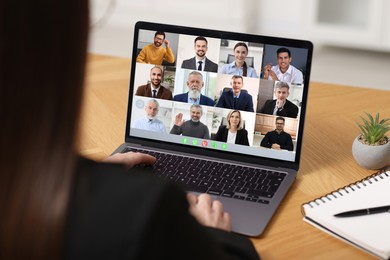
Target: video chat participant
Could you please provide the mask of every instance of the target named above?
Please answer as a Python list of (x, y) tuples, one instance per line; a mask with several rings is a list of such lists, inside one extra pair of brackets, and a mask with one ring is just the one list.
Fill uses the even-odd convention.
[(206, 139), (210, 139), (210, 136), (208, 127), (200, 121), (201, 117), (202, 117), (203, 113), (202, 107), (199, 105), (193, 104), (190, 109), (190, 113), (191, 119), (187, 121), (183, 121), (183, 114), (181, 113), (177, 114), (175, 118), (175, 122), (170, 132), (171, 134), (180, 135), (198, 138)]
[(234, 144), (238, 144), (245, 145), (249, 146), (248, 136), (248, 132), (243, 127), (243, 120), (242, 120), (240, 111), (236, 110), (231, 110), (227, 116), (227, 125), (221, 125), (218, 130), (216, 134), (215, 139), (217, 141), (225, 142)]
[[(149, 44), (144, 47), (143, 48), (138, 55), (136, 59), (136, 62), (143, 63), (147, 63), (151, 64), (160, 65), (162, 64), (164, 60), (169, 63), (174, 63), (175, 59), (174, 55), (171, 48), (170, 49), (170, 44), (168, 40), (164, 38), (166, 37), (166, 36), (164, 32), (157, 31), (155, 34), (154, 39), (152, 44)], [(165, 46), (165, 47), (166, 48), (162, 47), (163, 42)]]
[(277, 81), (281, 81), (289, 83), (299, 84), (303, 84), (303, 73), (298, 69), (291, 64), (292, 59), (290, 50), (286, 48), (279, 48), (277, 51), (277, 60), (278, 64), (273, 66), (271, 63), (267, 64), (264, 68), (264, 78), (267, 79)]
[(145, 85), (142, 85), (138, 87), (135, 95), (140, 96), (150, 97), (162, 99), (171, 100), (173, 99), (172, 92), (168, 89), (161, 85), (163, 71), (162, 73), (162, 68), (158, 66), (154, 66), (150, 71), (150, 83)]
[[(204, 194), (197, 196), (190, 194), (187, 198), (184, 192), (168, 182), (162, 182), (138, 168), (133, 170), (133, 165), (154, 163), (155, 158), (146, 154), (134, 153), (116, 154), (105, 163), (94, 161), (81, 157), (78, 152), (80, 118), (82, 105), (89, 22), (88, 0), (48, 0), (24, 2), (22, 8), (16, 8), (15, 0), (4, 0), (0, 9), (0, 52), (3, 56), (0, 60), (0, 120), (3, 124), (0, 128), (0, 209), (0, 259), (230, 259), (258, 259), (258, 255), (249, 239), (230, 232), (230, 220), (221, 203)], [(35, 108), (27, 113), (25, 107)], [(25, 76), (20, 77), (21, 70)]]
[(242, 76), (234, 75), (231, 80), (230, 85), (233, 88), (227, 91), (223, 91), (216, 105), (216, 107), (226, 108), (231, 109), (241, 110), (243, 111), (254, 112), (252, 96), (246, 92), (241, 91), (244, 85), (243, 78)]
[(246, 60), (248, 53), (248, 46), (243, 42), (238, 42), (234, 47), (233, 51), (235, 60), (232, 62), (228, 64), (224, 64), (221, 69), (219, 73), (234, 75), (239, 75), (245, 77), (252, 77), (257, 78), (257, 74), (255, 69), (252, 67), (248, 66)]
[(290, 93), (289, 92), (290, 87), (289, 86), (286, 82), (277, 82), (275, 87), (274, 94), (276, 97), (276, 99), (267, 100), (264, 104), (262, 108), (257, 112), (271, 115), (273, 115), (296, 118), (299, 110), (297, 106), (287, 99)]
[(208, 48), (208, 42), (206, 38), (201, 36), (199, 36), (195, 38), (194, 43), (195, 55), (193, 58), (185, 60), (182, 63), (181, 68), (202, 71), (217, 72), (218, 70), (218, 65), (212, 61), (207, 58), (206, 55)]
[(265, 147), (278, 150), (284, 150), (293, 151), (293, 144), (291, 135), (285, 132), (284, 129), (285, 123), (285, 119), (282, 117), (277, 117), (275, 121), (276, 129), (272, 131), (266, 133), (260, 144), (263, 147)]
[(145, 106), (145, 111), (146, 115), (144, 117), (137, 119), (134, 123), (134, 128), (136, 128), (155, 132), (166, 133), (166, 129), (164, 123), (158, 119), (156, 118), (159, 110), (159, 103), (154, 99), (152, 99), (148, 101), (148, 102)]
[(193, 104), (212, 106), (214, 106), (214, 101), (210, 98), (202, 94), (201, 95), (201, 91), (204, 86), (203, 76), (200, 72), (196, 71), (192, 71), (188, 76), (187, 82), (186, 83), (189, 90), (187, 93), (183, 93), (181, 94), (175, 95), (173, 100), (175, 101)]

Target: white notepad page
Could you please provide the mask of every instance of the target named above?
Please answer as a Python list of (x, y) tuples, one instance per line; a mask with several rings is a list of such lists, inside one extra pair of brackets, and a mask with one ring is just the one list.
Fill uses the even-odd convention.
[(304, 220), (309, 223), (335, 236), (382, 258), (387, 259), (390, 257), (390, 213), (381, 213), (361, 216), (349, 217), (334, 217), (334, 214), (347, 211), (361, 209), (390, 205), (390, 169), (377, 175), (360, 182), (348, 186), (323, 197), (303, 205)]

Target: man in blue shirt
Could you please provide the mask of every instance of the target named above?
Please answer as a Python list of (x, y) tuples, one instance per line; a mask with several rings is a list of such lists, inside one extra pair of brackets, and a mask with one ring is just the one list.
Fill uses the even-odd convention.
[(218, 101), (215, 107), (220, 107), (225, 108), (245, 111), (254, 112), (252, 96), (246, 92), (242, 91), (241, 90), (244, 84), (243, 81), (243, 77), (238, 75), (234, 75), (231, 80), (230, 84), (232, 88), (228, 91), (224, 91)]
[(284, 131), (285, 119), (282, 117), (277, 117), (276, 120), (276, 129), (267, 133), (262, 140), (260, 146), (279, 150), (284, 149), (284, 150), (293, 151), (293, 144), (292, 140), (291, 135), (285, 132)]
[(176, 101), (188, 103), (192, 104), (201, 105), (214, 106), (214, 101), (210, 98), (206, 96), (201, 94), (201, 89), (203, 88), (204, 84), (203, 77), (201, 73), (197, 71), (192, 71), (189, 75), (187, 81), (187, 85), (189, 89), (190, 90), (186, 93), (175, 95), (173, 100)]
[(151, 99), (145, 106), (145, 108), (146, 116), (139, 119), (135, 121), (133, 127), (136, 128), (151, 131), (157, 132), (166, 133), (166, 129), (164, 123), (155, 117), (157, 116), (159, 109), (159, 104), (155, 99)]

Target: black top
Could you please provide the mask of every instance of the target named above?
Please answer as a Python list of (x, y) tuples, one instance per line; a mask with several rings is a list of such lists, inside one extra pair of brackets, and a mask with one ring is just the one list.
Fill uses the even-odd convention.
[(66, 225), (65, 254), (65, 259), (258, 259), (258, 255), (249, 239), (236, 234), (201, 226), (189, 213), (185, 193), (173, 184), (164, 182), (154, 177), (144, 169), (138, 168), (127, 170), (121, 165), (97, 163), (82, 158), (70, 200), (69, 214)]
[(293, 144), (292, 140), (291, 135), (283, 131), (280, 134), (275, 130), (267, 133), (262, 140), (260, 145), (264, 147), (271, 148), (272, 144), (276, 143), (280, 145), (281, 149), (285, 149), (291, 151), (293, 150)]
[[(276, 113), (277, 116), (296, 118), (298, 114), (298, 107), (290, 101), (288, 100), (287, 99), (283, 107), (278, 109)], [(257, 113), (261, 113), (268, 114), (272, 115), (276, 104), (276, 99), (274, 100), (267, 100), (262, 108), (257, 111)]]
[[(236, 144), (246, 145), (249, 146), (248, 136), (248, 132), (244, 129), (239, 129), (241, 130), (237, 130), (236, 136), (235, 143)], [(229, 129), (224, 125), (220, 126), (216, 134), (215, 139), (217, 141), (226, 142), (228, 137), (228, 133)]]

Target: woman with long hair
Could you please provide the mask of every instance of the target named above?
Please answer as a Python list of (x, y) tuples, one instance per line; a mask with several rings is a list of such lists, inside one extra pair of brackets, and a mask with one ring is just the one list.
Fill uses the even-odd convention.
[(233, 62), (226, 64), (223, 65), (220, 70), (220, 73), (234, 75), (239, 75), (245, 77), (252, 77), (257, 78), (257, 74), (255, 69), (252, 67), (248, 66), (246, 60), (249, 50), (247, 45), (243, 42), (238, 42), (234, 47), (233, 51), (235, 60)]
[(224, 125), (220, 126), (216, 134), (215, 139), (215, 140), (228, 143), (245, 145), (249, 146), (248, 136), (248, 132), (243, 127), (243, 120), (242, 120), (240, 111), (236, 110), (231, 110), (227, 116), (227, 125)]
[(172, 184), (162, 182), (143, 172), (140, 168), (128, 169), (137, 164), (153, 164), (156, 158), (144, 154), (134, 153), (121, 154), (108, 158), (106, 163), (92, 161), (78, 156), (76, 147), (83, 90), (89, 21), (88, 0), (44, 0), (20, 2), (12, 0), (3, 0), (0, 6), (0, 169), (0, 259), (199, 259), (225, 259), (234, 255), (243, 259), (258, 259), (257, 254), (249, 240), (230, 233), (230, 218), (220, 202), (212, 200), (208, 195), (187, 195)]

